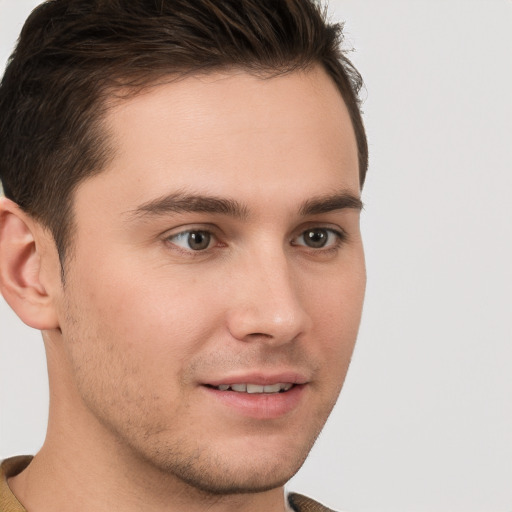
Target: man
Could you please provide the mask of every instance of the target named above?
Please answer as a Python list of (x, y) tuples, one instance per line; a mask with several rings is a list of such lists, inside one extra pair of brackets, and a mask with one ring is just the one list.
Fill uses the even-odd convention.
[(24, 322), (42, 331), (47, 355), (50, 386), (49, 424), (45, 444), (36, 456), (4, 460), (0, 482), (0, 511), (96, 510), (213, 511), (319, 511), (328, 509), (298, 494), (284, 495), (284, 485), (301, 466), (336, 401), (346, 373), (357, 334), (365, 286), (364, 256), (359, 229), (360, 193), (367, 166), (367, 144), (358, 106), (359, 76), (339, 49), (341, 28), (327, 23), (319, 7), (308, 0), (116, 0), (55, 0), (44, 3), (28, 18), (0, 88), (0, 173), (6, 197), (0, 201), (0, 284), (2, 295)]

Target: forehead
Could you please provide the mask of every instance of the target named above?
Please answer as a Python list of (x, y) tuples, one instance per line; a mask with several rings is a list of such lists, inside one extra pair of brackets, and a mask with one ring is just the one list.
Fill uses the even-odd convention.
[(242, 71), (193, 76), (152, 87), (139, 94), (112, 107), (107, 115), (106, 124), (115, 156), (106, 170), (90, 180), (94, 186), (105, 191), (105, 199), (112, 201), (112, 185), (116, 186), (117, 196), (132, 202), (147, 201), (158, 195), (192, 188), (193, 192), (223, 195), (236, 193), (240, 197), (257, 197), (259, 193), (283, 195), (283, 186), (290, 194), (296, 188), (310, 187), (311, 195), (325, 193), (327, 188), (359, 190), (357, 147), (349, 115), (337, 87), (323, 70), (319, 67), (263, 79)]

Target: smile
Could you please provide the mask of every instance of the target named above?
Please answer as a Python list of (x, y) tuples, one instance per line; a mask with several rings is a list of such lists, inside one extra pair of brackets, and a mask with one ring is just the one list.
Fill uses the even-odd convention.
[(296, 409), (305, 402), (309, 387), (307, 383), (299, 383), (285, 379), (281, 379), (285, 382), (263, 383), (255, 384), (253, 379), (245, 382), (204, 384), (201, 387), (209, 398), (209, 404), (219, 404), (230, 416), (234, 415), (261, 420), (269, 420), (284, 417)]
[(293, 383), (277, 383), (269, 385), (262, 385), (247, 383), (237, 383), (235, 384), (224, 384), (212, 387), (221, 391), (232, 391), (240, 393), (259, 394), (270, 394), (281, 393), (285, 392), (289, 390), (293, 387)]

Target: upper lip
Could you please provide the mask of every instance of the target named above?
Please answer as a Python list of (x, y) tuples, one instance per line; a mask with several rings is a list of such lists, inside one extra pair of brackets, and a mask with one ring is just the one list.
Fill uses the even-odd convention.
[(248, 373), (235, 373), (221, 377), (209, 379), (203, 382), (203, 384), (213, 386), (228, 385), (242, 383), (247, 383), (265, 386), (280, 383), (302, 384), (306, 384), (309, 380), (303, 372), (291, 371), (283, 371), (285, 372), (273, 373), (256, 372)]

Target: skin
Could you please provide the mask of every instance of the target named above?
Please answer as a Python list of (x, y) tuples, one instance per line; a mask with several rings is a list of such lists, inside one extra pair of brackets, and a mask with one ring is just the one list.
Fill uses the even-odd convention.
[[(29, 510), (106, 510), (283, 511), (283, 485), (302, 464), (338, 397), (356, 340), (365, 289), (365, 270), (357, 204), (328, 206), (326, 197), (359, 198), (357, 147), (347, 110), (335, 85), (321, 69), (315, 68), (263, 80), (244, 72), (216, 73), (160, 85), (112, 107), (106, 119), (114, 155), (107, 169), (79, 185), (74, 199), (75, 227), (72, 253), (65, 266), (65, 285), (61, 281), (58, 257), (49, 232), (7, 200), (0, 202), (0, 250), (2, 294), (25, 322), (43, 331), (50, 375), (50, 416), (46, 444), (27, 469), (8, 483)], [(285, 409), (274, 399), (260, 395), (249, 406), (227, 403), (207, 384), (276, 378), (295, 380), (295, 397)], [(176, 205), (177, 193), (236, 202), (238, 211), (185, 211)], [(308, 246), (308, 236), (327, 239), (324, 247)], [(191, 231), (207, 247), (189, 245)], [(322, 205), (319, 211), (303, 212), (313, 200)]]

